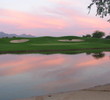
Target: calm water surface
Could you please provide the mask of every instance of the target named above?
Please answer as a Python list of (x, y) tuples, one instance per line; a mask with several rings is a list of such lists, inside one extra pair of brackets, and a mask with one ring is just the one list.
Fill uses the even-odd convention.
[(46, 55), (40, 54), (26, 54), (18, 55), (6, 54), (0, 55), (0, 100), (15, 100), (18, 98), (23, 98), (27, 97), (43, 95), (51, 93), (63, 92), (68, 91), (81, 89), (91, 87), (97, 85), (105, 84), (110, 83), (110, 52), (103, 52), (105, 53), (89, 54), (84, 54), (86, 53), (80, 54), (71, 55), (61, 54)]

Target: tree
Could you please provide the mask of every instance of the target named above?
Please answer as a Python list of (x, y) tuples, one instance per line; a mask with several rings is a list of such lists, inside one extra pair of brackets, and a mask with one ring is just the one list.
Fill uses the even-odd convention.
[(109, 35), (104, 38), (109, 39), (110, 39), (110, 35)]
[[(91, 7), (94, 5), (96, 5), (97, 10), (96, 13), (97, 11), (96, 15), (97, 17), (97, 15), (103, 18), (104, 17), (110, 14), (110, 0), (92, 0), (92, 3), (88, 6), (89, 10), (91, 10)], [(108, 20), (109, 22), (110, 20), (110, 19)], [(90, 11), (89, 11), (89, 12), (90, 12)]]
[(16, 38), (16, 36), (11, 37), (14, 38)]
[(96, 32), (92, 33), (92, 37), (97, 38), (101, 38), (106, 34), (104, 32), (98, 31), (94, 31)]
[(84, 37), (88, 37), (86, 38), (92, 37), (90, 36), (92, 35), (88, 34)]
[(93, 37), (89, 34), (85, 35), (82, 36), (88, 38)]

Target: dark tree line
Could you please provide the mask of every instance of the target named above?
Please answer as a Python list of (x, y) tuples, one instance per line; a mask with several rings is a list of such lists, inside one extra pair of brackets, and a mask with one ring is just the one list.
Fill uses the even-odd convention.
[[(103, 38), (105, 35), (105, 33), (101, 31), (96, 31), (91, 34), (83, 35), (83, 37), (90, 38)], [(110, 35), (109, 35), (104, 38), (109, 39), (110, 39)]]
[(91, 34), (88, 34), (82, 37), (88, 37), (97, 38), (101, 38), (106, 35), (105, 34), (105, 33), (101, 31), (96, 31)]

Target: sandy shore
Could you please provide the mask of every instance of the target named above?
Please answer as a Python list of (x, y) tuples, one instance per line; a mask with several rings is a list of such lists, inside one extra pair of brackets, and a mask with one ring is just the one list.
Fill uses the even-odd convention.
[(61, 93), (54, 94), (42, 96), (33, 97), (29, 98), (21, 99), (15, 99), (18, 100), (110, 100), (110, 84), (107, 85), (99, 86), (87, 89), (77, 91), (73, 92)]

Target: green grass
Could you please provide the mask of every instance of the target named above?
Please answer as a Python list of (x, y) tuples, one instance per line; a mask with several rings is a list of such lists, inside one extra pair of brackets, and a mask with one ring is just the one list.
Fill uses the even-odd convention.
[[(27, 39), (31, 40), (30, 41), (23, 43), (10, 43), (11, 40), (24, 39), (24, 38), (8, 38), (0, 39), (0, 52), (7, 51), (5, 52), (14, 51), (24, 51), (39, 50), (61, 50), (76, 49), (91, 48), (102, 48), (104, 49), (103, 50), (107, 51), (103, 48), (109, 48), (110, 48), (110, 40), (104, 39), (89, 38), (85, 38), (73, 36), (69, 36), (57, 37), (53, 37), (45, 36), (47, 37), (42, 37), (30, 38), (26, 38)], [(57, 40), (68, 39), (72, 39), (70, 38), (75, 39), (82, 39), (85, 41), (79, 42), (63, 42)], [(97, 50), (87, 50), (87, 49), (85, 50), (89, 52), (92, 51), (99, 51)], [(76, 51), (78, 50), (74, 51), (74, 53), (77, 52), (81, 51), (79, 52), (86, 51), (84, 50), (79, 51), (81, 50)], [(66, 52), (70, 53), (73, 51), (62, 51), (62, 53)], [(53, 52), (58, 53), (58, 51), (51, 51)], [(50, 51), (47, 53), (51, 53), (52, 52)], [(110, 49), (106, 50), (109, 51)]]

